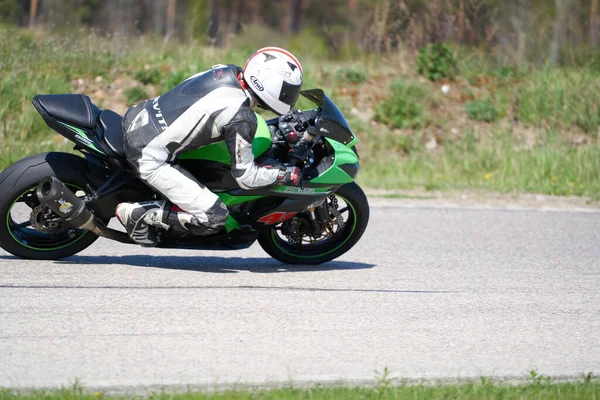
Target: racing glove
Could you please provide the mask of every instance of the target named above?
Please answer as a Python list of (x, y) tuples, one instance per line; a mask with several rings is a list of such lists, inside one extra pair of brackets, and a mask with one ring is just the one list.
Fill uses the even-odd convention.
[(281, 166), (279, 169), (279, 173), (276, 182), (277, 185), (284, 185), (299, 186), (301, 182), (301, 169), (295, 166), (291, 166), (287, 167)]

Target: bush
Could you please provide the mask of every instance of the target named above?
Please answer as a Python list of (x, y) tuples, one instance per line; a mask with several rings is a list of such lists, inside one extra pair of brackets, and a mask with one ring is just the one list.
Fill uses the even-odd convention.
[(367, 80), (367, 75), (362, 71), (358, 69), (350, 68), (345, 68), (338, 71), (336, 75), (339, 80), (343, 82), (349, 83), (360, 84)]
[(520, 77), (523, 73), (519, 71), (514, 67), (506, 66), (501, 66), (496, 68), (491, 71), (491, 75), (502, 78), (513, 78)]
[(418, 73), (433, 81), (434, 81), (444, 78), (452, 78), (456, 76), (458, 71), (457, 64), (457, 60), (452, 50), (448, 45), (442, 44), (429, 44), (429, 45), (422, 47), (419, 51), (417, 59)]
[(126, 97), (128, 106), (131, 106), (143, 100), (145, 100), (149, 97), (147, 93), (143, 87), (135, 86), (126, 89), (124, 93)]
[(469, 118), (473, 120), (487, 122), (495, 122), (498, 118), (498, 113), (493, 103), (488, 99), (482, 99), (480, 100), (476, 100), (470, 101), (465, 104), (465, 110)]
[(378, 105), (375, 111), (375, 119), (388, 125), (395, 128), (408, 129), (416, 129), (421, 128), (426, 125), (427, 119), (422, 102), (427, 96), (426, 90), (415, 84), (407, 84), (402, 82), (398, 82), (392, 85), (389, 98)]
[(161, 73), (160, 68), (152, 67), (147, 69), (145, 68), (136, 72), (135, 75), (135, 79), (142, 83), (146, 85), (149, 84), (156, 84), (160, 82), (161, 78)]

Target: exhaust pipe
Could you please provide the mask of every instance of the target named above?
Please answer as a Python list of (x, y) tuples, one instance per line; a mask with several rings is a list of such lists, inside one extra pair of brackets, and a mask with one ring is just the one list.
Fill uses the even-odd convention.
[(60, 180), (52, 176), (48, 176), (39, 182), (36, 192), (39, 201), (74, 227), (91, 231), (97, 235), (124, 243), (133, 243), (133, 240), (125, 233), (109, 228), (99, 219), (95, 215), (93, 211), (88, 208), (83, 200), (79, 198)]

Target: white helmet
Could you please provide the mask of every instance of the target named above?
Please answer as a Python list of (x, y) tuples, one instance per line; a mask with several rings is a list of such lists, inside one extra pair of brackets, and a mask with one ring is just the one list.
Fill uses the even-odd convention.
[(276, 47), (267, 47), (259, 50), (252, 55), (248, 60), (244, 68), (244, 79), (247, 85), (255, 95), (261, 106), (281, 115), (287, 114), (295, 104), (300, 92), (303, 81), (303, 75), (302, 66), (294, 55), (283, 49)]

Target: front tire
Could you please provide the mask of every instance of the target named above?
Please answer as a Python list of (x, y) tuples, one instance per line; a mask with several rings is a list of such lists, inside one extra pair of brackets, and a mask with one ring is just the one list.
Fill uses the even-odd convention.
[(258, 240), (264, 251), (274, 258), (284, 263), (293, 264), (313, 265), (328, 262), (342, 255), (352, 248), (362, 236), (367, 226), (369, 218), (369, 206), (366, 196), (358, 184), (353, 182), (342, 186), (334, 195), (347, 205), (342, 209), (348, 214), (344, 223), (344, 227), (340, 233), (332, 236), (332, 240), (326, 243), (314, 245), (304, 245), (300, 243), (292, 244), (283, 239), (278, 232), (282, 227), (274, 227), (260, 234)]
[(40, 181), (47, 176), (55, 176), (68, 186), (73, 191), (79, 191), (84, 193), (89, 181), (86, 177), (87, 163), (85, 159), (71, 154), (50, 152), (27, 157), (10, 166), (0, 174), (0, 242), (0, 247), (15, 256), (27, 259), (46, 260), (55, 260), (71, 256), (80, 252), (97, 240), (98, 236), (90, 232), (66, 228), (56, 232), (48, 233), (42, 233), (32, 228), (26, 220), (20, 223), (15, 222), (15, 206), (19, 205), (21, 209), (21, 219), (29, 218), (27, 212), (31, 212), (39, 203), (35, 193), (35, 189)]

